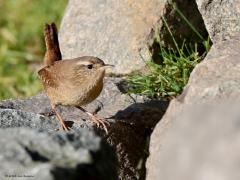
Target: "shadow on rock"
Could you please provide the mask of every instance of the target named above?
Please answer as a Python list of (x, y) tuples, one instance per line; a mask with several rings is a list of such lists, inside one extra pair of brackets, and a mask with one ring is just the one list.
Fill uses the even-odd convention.
[[(101, 107), (98, 112), (98, 116), (108, 119), (111, 124), (108, 128), (108, 135), (101, 129), (94, 126), (88, 116), (75, 107), (58, 106), (58, 110), (61, 114), (66, 122), (72, 123), (72, 129), (77, 132), (94, 131), (93, 134), (97, 133), (99, 135), (109, 143), (116, 151), (118, 159), (118, 179), (128, 179), (132, 180), (139, 179), (145, 179), (145, 162), (148, 155), (149, 138), (155, 126), (164, 114), (168, 106), (168, 102), (164, 101), (150, 100), (142, 96), (134, 95), (130, 96), (123, 91), (128, 87), (122, 87), (122, 78), (106, 78), (105, 86), (101, 94), (96, 101), (91, 103), (84, 108), (90, 112), (93, 112), (100, 107)], [(49, 116), (51, 117), (40, 115), (43, 113), (51, 111), (51, 109), (49, 101), (45, 94), (40, 94), (25, 100), (12, 100), (2, 101), (0, 104), (0, 120), (1, 128), (18, 127), (29, 127), (33, 129), (37, 129), (55, 134), (59, 126), (56, 116)], [(103, 164), (107, 161), (111, 154), (103, 157), (100, 168), (104, 168)], [(104, 169), (108, 169), (114, 165), (109, 165)]]
[(109, 128), (109, 134), (105, 135), (97, 129), (95, 129), (101, 136), (105, 136), (108, 143), (115, 147), (118, 156), (119, 164), (119, 177), (123, 177), (126, 179), (145, 179), (146, 172), (145, 163), (149, 153), (148, 149), (149, 145), (150, 136), (155, 126), (163, 116), (168, 106), (169, 102), (165, 101), (152, 100), (142, 103), (135, 103), (122, 110), (118, 111), (113, 118), (115, 121)]

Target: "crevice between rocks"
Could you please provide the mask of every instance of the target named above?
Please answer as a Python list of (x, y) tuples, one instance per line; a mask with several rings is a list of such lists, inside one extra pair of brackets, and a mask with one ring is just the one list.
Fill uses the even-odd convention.
[(25, 150), (29, 155), (32, 159), (32, 161), (44, 162), (48, 162), (50, 160), (48, 158), (41, 154), (37, 151), (31, 149), (25, 146), (24, 148)]
[[(177, 13), (173, 8), (171, 4), (175, 4), (178, 8), (195, 28), (196, 28), (205, 40), (207, 40), (209, 36), (204, 23), (202, 16), (199, 11), (196, 2), (191, 0), (172, 0), (167, 4), (164, 16), (172, 32), (174, 37), (179, 45), (180, 45), (185, 41), (190, 44), (194, 45), (196, 43), (198, 46), (198, 52), (202, 60), (206, 55), (205, 49), (202, 43), (204, 41), (196, 35), (196, 34), (189, 26)], [(146, 170), (145, 166), (146, 160), (149, 155), (149, 145), (151, 133), (153, 132), (155, 126), (161, 119), (164, 115), (170, 102), (168, 102), (164, 109), (161, 107), (164, 112), (161, 115), (159, 114), (158, 118), (152, 117), (151, 125), (150, 126), (151, 128), (147, 130), (147, 134), (144, 133), (148, 126), (146, 121), (150, 119), (143, 117), (146, 115), (140, 115), (140, 117), (134, 117), (137, 119), (141, 119), (135, 126), (135, 130), (139, 132), (136, 133), (144, 137), (144, 142), (140, 147), (134, 144), (135, 150), (139, 148), (140, 149), (145, 149), (139, 157), (138, 161), (142, 160), (143, 162), (142, 168), (139, 169), (139, 177), (135, 179), (145, 180), (146, 174)], [(161, 28), (153, 30), (150, 36), (156, 36), (158, 32), (160, 39), (166, 47), (175, 49), (175, 46), (171, 37), (163, 23), (161, 19), (159, 22)], [(154, 62), (161, 64), (162, 62), (160, 55), (159, 57), (160, 48), (159, 44), (155, 39), (151, 45), (149, 49), (152, 54), (152, 58)], [(210, 40), (210, 46), (212, 43)], [(137, 161), (134, 163), (137, 165)], [(131, 107), (125, 108), (127, 109)], [(141, 144), (140, 142), (137, 143)]]
[[(191, 0), (169, 0), (166, 6), (164, 15), (163, 16), (168, 24), (173, 35), (178, 45), (182, 45), (183, 41), (192, 45), (196, 43), (198, 48), (199, 56), (206, 56), (204, 45), (203, 47), (203, 41), (189, 26), (178, 14), (173, 7), (174, 3), (180, 11), (195, 28), (201, 35), (203, 39), (207, 40), (209, 36), (204, 23), (202, 16), (199, 11), (196, 2)], [(156, 29), (152, 32), (151, 36), (159, 36), (161, 41), (167, 48), (171, 48), (176, 49), (173, 41), (171, 36), (168, 31), (161, 19), (160, 18), (159, 25), (160, 29)], [(153, 42), (150, 46), (150, 51), (152, 54), (152, 58), (155, 62), (160, 64), (162, 63), (161, 58), (159, 55), (160, 50), (160, 46), (155, 37)], [(209, 44), (212, 44), (211, 40)]]

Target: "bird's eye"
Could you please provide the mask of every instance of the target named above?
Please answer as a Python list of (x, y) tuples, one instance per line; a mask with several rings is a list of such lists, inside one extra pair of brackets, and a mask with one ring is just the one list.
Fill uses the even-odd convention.
[(92, 69), (94, 67), (92, 66), (94, 65), (91, 64), (87, 65), (88, 70), (89, 69)]

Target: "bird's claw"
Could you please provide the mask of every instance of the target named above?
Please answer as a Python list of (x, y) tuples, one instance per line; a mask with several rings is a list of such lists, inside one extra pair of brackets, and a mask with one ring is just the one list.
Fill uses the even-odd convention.
[(68, 132), (71, 130), (74, 130), (72, 128), (68, 126), (63, 123), (61, 123), (61, 130)]
[(107, 135), (108, 133), (107, 126), (110, 126), (110, 123), (104, 119), (103, 118), (99, 118), (95, 115), (92, 115), (91, 117), (93, 122), (98, 126), (96, 127), (102, 127), (106, 133)]
[(57, 114), (52, 110), (53, 111), (39, 113), (40, 115), (49, 117)]

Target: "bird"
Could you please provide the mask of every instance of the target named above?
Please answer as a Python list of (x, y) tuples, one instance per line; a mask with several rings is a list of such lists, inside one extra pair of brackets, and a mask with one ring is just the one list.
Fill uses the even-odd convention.
[(89, 115), (93, 123), (97, 124), (98, 127), (102, 127), (108, 134), (107, 126), (109, 122), (102, 118), (100, 118), (95, 114), (89, 112), (81, 107), (90, 103), (96, 99), (100, 94), (103, 88), (103, 82), (105, 75), (105, 69), (114, 65), (105, 64), (104, 61), (97, 57), (89, 56), (84, 56), (71, 59), (64, 59), (66, 60), (59, 59), (61, 56), (61, 54), (58, 41), (56, 37), (57, 31), (56, 27), (54, 23), (50, 24), (52, 25), (47, 24), (45, 25), (44, 32), (46, 47), (46, 52), (44, 60), (45, 67), (44, 67), (38, 71), (38, 75), (42, 83), (44, 88), (47, 95), (50, 100), (52, 110), (54, 111), (60, 124), (61, 129), (65, 131), (69, 131), (70, 129), (65, 123), (60, 113), (58, 112), (57, 107), (59, 105), (68, 106), (72, 106), (76, 107), (81, 110), (85, 113)]

